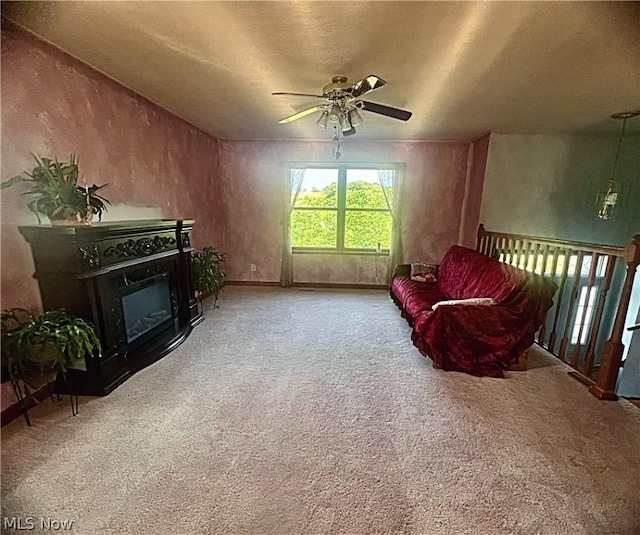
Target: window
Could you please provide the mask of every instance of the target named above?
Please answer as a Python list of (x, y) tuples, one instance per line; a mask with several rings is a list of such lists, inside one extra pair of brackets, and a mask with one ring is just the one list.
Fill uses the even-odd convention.
[(301, 167), (291, 168), (292, 178), (291, 244), (295, 250), (370, 251), (389, 251), (391, 242), (393, 186), (398, 169), (350, 165)]

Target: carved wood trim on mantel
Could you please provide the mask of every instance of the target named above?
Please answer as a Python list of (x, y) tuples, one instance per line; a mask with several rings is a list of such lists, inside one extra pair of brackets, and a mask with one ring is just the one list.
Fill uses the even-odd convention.
[(152, 238), (141, 238), (137, 240), (130, 239), (110, 246), (104, 250), (104, 256), (109, 257), (124, 258), (148, 256), (158, 252), (167, 250), (177, 243), (176, 238), (168, 237), (155, 236)]

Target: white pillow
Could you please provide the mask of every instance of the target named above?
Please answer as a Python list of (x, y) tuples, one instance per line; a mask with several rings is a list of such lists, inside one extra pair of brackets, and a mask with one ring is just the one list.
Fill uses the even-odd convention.
[(497, 304), (493, 298), (468, 298), (470, 299), (451, 300), (447, 300), (438, 302), (433, 305), (431, 309), (436, 310), (440, 306), (451, 306), (458, 305), (462, 306), (477, 305), (492, 305)]

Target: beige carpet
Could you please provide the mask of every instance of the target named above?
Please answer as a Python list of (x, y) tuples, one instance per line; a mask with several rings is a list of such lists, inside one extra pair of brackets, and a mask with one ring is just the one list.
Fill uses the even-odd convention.
[(32, 410), (33, 428), (18, 419), (2, 431), (2, 512), (5, 517), (33, 518), (37, 528), (41, 518), (73, 521), (73, 534), (244, 534), (267, 535), (305, 534), (536, 535), (640, 535), (640, 410), (626, 401), (600, 402), (566, 374), (564, 366), (536, 349), (529, 372), (511, 372), (506, 379), (486, 379), (437, 370), (410, 345), (410, 330), (385, 292), (227, 287), (218, 310), (209, 310), (206, 321), (175, 352), (138, 374), (105, 398), (81, 398), (80, 415), (72, 418), (66, 398), (57, 405), (46, 402)]

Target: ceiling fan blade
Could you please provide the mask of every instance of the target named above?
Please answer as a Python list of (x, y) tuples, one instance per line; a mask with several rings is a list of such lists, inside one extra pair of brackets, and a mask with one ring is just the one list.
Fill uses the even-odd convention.
[(284, 124), (289, 123), (296, 120), (304, 117), (322, 109), (326, 106), (324, 105), (317, 105), (299, 112), (294, 114), (279, 121), (279, 124)]
[(355, 83), (348, 91), (355, 98), (356, 98), (376, 89), (383, 87), (387, 82), (375, 75), (372, 74)]
[(275, 92), (271, 94), (275, 96), (280, 95), (303, 96), (307, 97), (324, 98), (322, 95), (306, 94), (301, 93), (281, 92)]
[(400, 120), (405, 121), (409, 120), (412, 115), (412, 112), (379, 104), (366, 101), (360, 101), (363, 105), (364, 110), (383, 115)]

